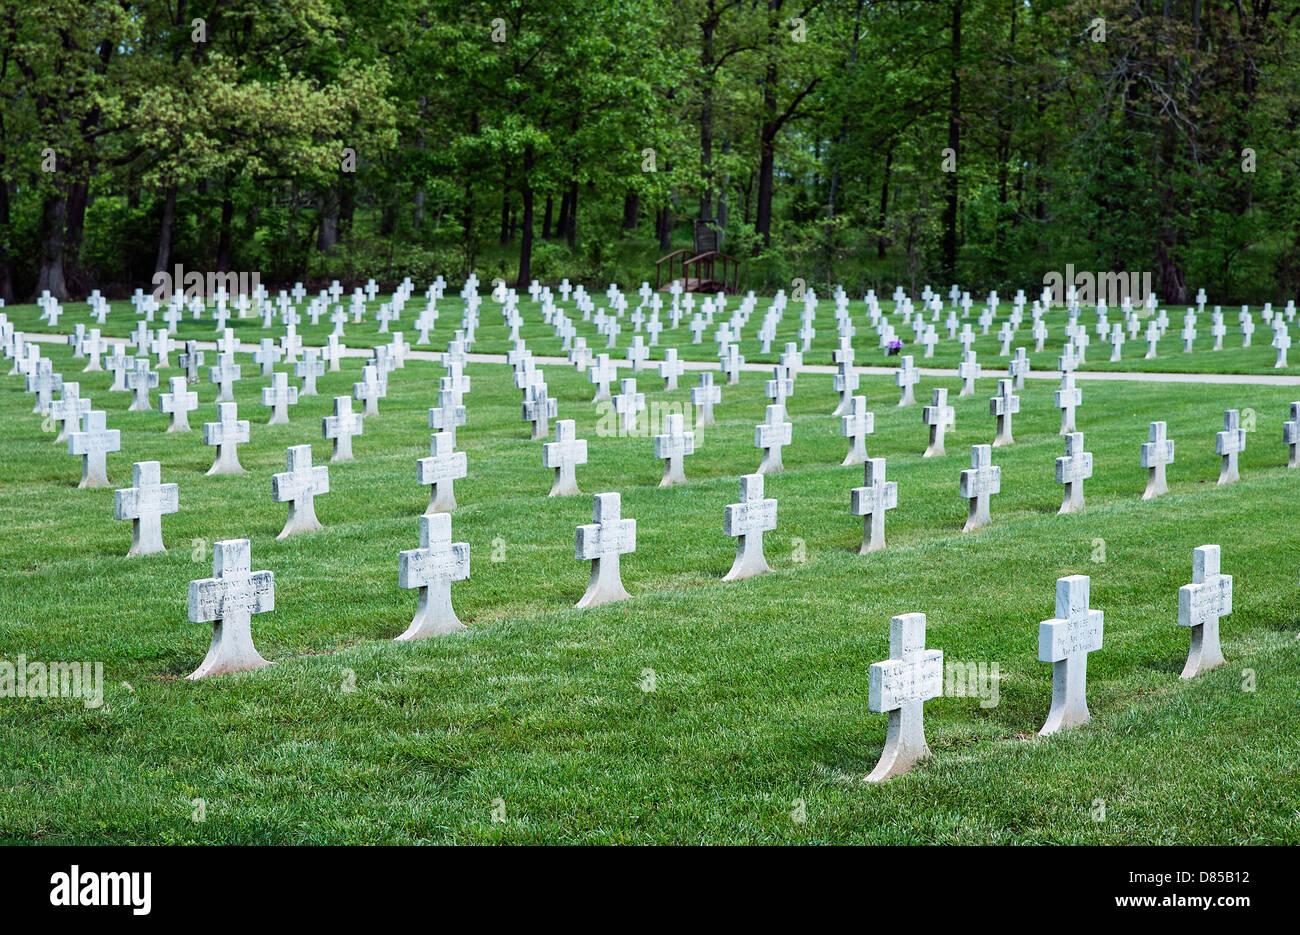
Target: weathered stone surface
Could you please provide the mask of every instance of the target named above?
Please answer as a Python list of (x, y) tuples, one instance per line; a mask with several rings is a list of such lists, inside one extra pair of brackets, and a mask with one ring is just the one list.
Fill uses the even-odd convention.
[(407, 629), (395, 639), (399, 641), (410, 641), (467, 629), (452, 608), (450, 589), (453, 582), (470, 579), (470, 548), (468, 543), (452, 543), (451, 538), (451, 515), (444, 513), (420, 516), (420, 547), (399, 552), (399, 588), (418, 589), (417, 611)]
[(218, 404), (218, 422), (204, 424), (204, 445), (217, 447), (217, 453), (212, 467), (205, 473), (209, 475), (238, 474), (246, 473), (240, 464), (238, 457), (238, 444), (248, 442), (250, 438), (250, 423), (246, 420), (239, 420), (237, 416), (237, 404), (233, 402), (224, 402)]
[(1085, 503), (1083, 488), (1083, 481), (1092, 476), (1093, 468), (1092, 454), (1084, 450), (1084, 439), (1082, 433), (1071, 433), (1065, 437), (1065, 456), (1056, 458), (1055, 470), (1057, 483), (1065, 485), (1062, 504), (1057, 514), (1065, 514), (1083, 510)]
[(554, 469), (554, 481), (549, 496), (563, 496), (581, 493), (576, 483), (575, 467), (587, 463), (588, 453), (587, 440), (576, 438), (576, 422), (572, 420), (558, 420), (555, 424), (555, 440), (543, 445), (543, 467)]
[(1055, 617), (1040, 624), (1038, 660), (1053, 663), (1053, 689), (1051, 707), (1046, 721), (1038, 735), (1046, 735), (1087, 723), (1090, 719), (1086, 701), (1087, 655), (1101, 648), (1103, 636), (1103, 612), (1089, 608), (1090, 592), (1090, 578), (1081, 574), (1057, 579)]
[(1233, 577), (1220, 572), (1220, 545), (1206, 545), (1194, 549), (1194, 564), (1193, 583), (1179, 587), (1178, 624), (1190, 628), (1191, 637), (1189, 653), (1180, 677), (1189, 680), (1224, 663), (1220, 642), (1219, 625), (1221, 618), (1232, 614)]
[(863, 516), (864, 520), (863, 539), (859, 554), (866, 554), (885, 548), (885, 527), (886, 511), (898, 507), (898, 483), (886, 480), (886, 459), (876, 458), (865, 461), (864, 478), (865, 486), (851, 489), (851, 515)]
[(762, 474), (743, 475), (740, 481), (739, 503), (727, 505), (724, 512), (724, 535), (738, 538), (734, 564), (722, 580), (728, 581), (751, 577), (771, 570), (764, 557), (763, 544), (763, 532), (775, 530), (777, 519), (777, 501), (773, 498), (764, 498), (764, 482)]
[(930, 755), (924, 734), (923, 713), (925, 701), (943, 695), (943, 652), (926, 648), (926, 616), (919, 612), (892, 617), (890, 627), (890, 651), (888, 660), (870, 665), (868, 710), (878, 713), (888, 713), (887, 736), (880, 760), (864, 781), (881, 782), (902, 774)]
[(455, 509), (454, 480), (465, 478), (467, 474), (467, 456), (465, 452), (455, 452), (451, 437), (440, 431), (430, 436), (430, 457), (417, 459), (417, 483), (431, 485), (431, 496), (425, 515), (441, 512), (448, 512)]
[(257, 669), (271, 664), (258, 653), (251, 636), (251, 615), (274, 611), (274, 577), (271, 571), (251, 571), (251, 548), (249, 539), (218, 541), (213, 548), (213, 578), (190, 581), (189, 587), (189, 621), (196, 623), (213, 623), (212, 638), (205, 660), (188, 678), (192, 680), (218, 675)]
[(636, 520), (621, 518), (621, 496), (617, 493), (595, 494), (593, 509), (593, 523), (577, 527), (575, 554), (576, 560), (592, 562), (589, 584), (583, 596), (575, 606), (580, 609), (629, 598), (621, 580), (620, 555), (634, 553), (636, 546)]
[(114, 509), (115, 520), (132, 520), (132, 541), (127, 557), (165, 552), (161, 531), (161, 516), (178, 512), (178, 487), (176, 483), (164, 484), (160, 483), (160, 461), (136, 462), (133, 466), (133, 487), (115, 490)]
[(334, 414), (322, 419), (322, 434), (324, 438), (333, 440), (332, 462), (353, 461), (352, 436), (363, 434), (364, 421), (360, 414), (353, 411), (351, 397), (339, 396), (334, 398)]
[(665, 433), (654, 436), (654, 448), (655, 458), (664, 460), (664, 470), (659, 486), (663, 487), (686, 482), (683, 466), (684, 458), (693, 454), (695, 450), (695, 433), (685, 431), (684, 415), (674, 413), (668, 415), (665, 421)]
[(991, 463), (991, 445), (973, 445), (971, 457), (971, 468), (961, 472), (959, 486), (960, 496), (969, 500), (968, 518), (962, 531), (967, 532), (977, 529), (990, 523), (989, 497), (1000, 492), (1000, 466), (996, 466)]
[(291, 535), (315, 531), (322, 528), (317, 518), (314, 507), (314, 497), (330, 492), (328, 470), (325, 465), (313, 466), (311, 445), (289, 446), (286, 455), (286, 472), (272, 474), (272, 502), (289, 504), (288, 519), (276, 539), (283, 539)]
[(68, 433), (68, 452), (73, 455), (80, 455), (84, 461), (80, 488), (109, 486), (106, 471), (106, 454), (121, 451), (120, 430), (107, 430), (105, 412), (92, 410), (84, 413), (81, 420), (81, 430)]
[(1175, 452), (1174, 441), (1166, 437), (1167, 427), (1164, 421), (1150, 422), (1149, 431), (1149, 441), (1140, 446), (1140, 465), (1148, 470), (1148, 483), (1141, 499), (1150, 499), (1167, 493), (1166, 466), (1174, 462)]

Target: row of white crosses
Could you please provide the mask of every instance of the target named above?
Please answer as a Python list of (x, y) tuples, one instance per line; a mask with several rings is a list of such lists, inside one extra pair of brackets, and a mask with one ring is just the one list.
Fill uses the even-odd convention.
[[(868, 710), (889, 715), (883, 755), (865, 781), (880, 782), (900, 775), (931, 755), (924, 735), (923, 703), (943, 694), (943, 651), (926, 648), (926, 614), (910, 613), (891, 619), (889, 659), (869, 666)], [(1087, 657), (1103, 647), (1104, 612), (1090, 606), (1090, 577), (1076, 574), (1057, 580), (1054, 618), (1042, 621), (1038, 630), (1038, 660), (1053, 665), (1053, 689), (1049, 712), (1038, 736), (1045, 736), (1089, 723), (1091, 717), (1087, 703)], [(1232, 576), (1220, 573), (1220, 546), (1208, 545), (1194, 549), (1193, 582), (1179, 588), (1177, 623), (1191, 630), (1189, 654), (1179, 677), (1189, 680), (1224, 663), (1219, 634), (1219, 621), (1232, 613)]]
[[(190, 582), (189, 617), (192, 622), (214, 624), (209, 653), (190, 679), (256, 669), (269, 665), (256, 649), (251, 636), (251, 616), (274, 609), (274, 575), (269, 571), (251, 572), (251, 548), (248, 540), (219, 541), (214, 548), (213, 577)], [(464, 629), (451, 604), (450, 584), (470, 577), (470, 552), (468, 544), (451, 542), (451, 517), (446, 513), (428, 513), (420, 518), (420, 546), (399, 554), (399, 587), (418, 590), (417, 610), (407, 629), (395, 639), (406, 641), (442, 635)], [(601, 493), (594, 497), (593, 523), (577, 527), (575, 551), (576, 560), (592, 562), (588, 587), (576, 606), (583, 609), (631, 597), (621, 580), (620, 557), (636, 550), (636, 520), (621, 517), (621, 496), (616, 493)], [(737, 580), (770, 571), (763, 554), (762, 533), (776, 529), (776, 499), (764, 498), (762, 475), (742, 477), (740, 502), (726, 507), (723, 530), (738, 540), (736, 559), (724, 580)], [(156, 462), (137, 465), (137, 480), (155, 482), (147, 493), (155, 502), (168, 496), (174, 508), (175, 484), (162, 496), (156, 483)], [(137, 505), (142, 497), (141, 490), (121, 491), (123, 500), (129, 495)], [(292, 473), (294, 449), (290, 449)]]
[[(865, 486), (851, 491), (851, 513), (864, 516), (863, 554), (883, 548), (885, 511), (898, 507), (897, 483), (885, 482), (886, 459), (865, 459)], [(971, 466), (959, 475), (959, 495), (968, 501), (968, 516), (962, 532), (971, 532), (991, 523), (990, 497), (1000, 492), (1002, 468), (992, 463), (992, 445), (972, 445)], [(1065, 435), (1065, 454), (1055, 461), (1055, 480), (1065, 488), (1058, 514), (1076, 513), (1084, 508), (1083, 482), (1093, 475), (1093, 455), (1084, 449), (1083, 433), (1072, 432)], [(1174, 461), (1174, 441), (1167, 438), (1166, 422), (1151, 422), (1148, 441), (1140, 446), (1140, 465), (1148, 470), (1148, 482), (1141, 499), (1150, 499), (1167, 493), (1166, 467)], [(1218, 485), (1232, 483), (1239, 479), (1238, 456), (1246, 448), (1245, 430), (1240, 427), (1238, 410), (1226, 410), (1224, 417), (1224, 430), (1216, 434), (1216, 451), (1223, 458)], [(927, 421), (931, 421), (931, 442), (924, 455), (942, 454), (942, 427), (946, 419), (937, 414), (943, 406), (945, 390), (935, 390), (935, 404), (928, 408)], [(1292, 403), (1290, 420), (1284, 424), (1284, 438), (1292, 448), (1288, 467), (1300, 467), (1300, 403)]]

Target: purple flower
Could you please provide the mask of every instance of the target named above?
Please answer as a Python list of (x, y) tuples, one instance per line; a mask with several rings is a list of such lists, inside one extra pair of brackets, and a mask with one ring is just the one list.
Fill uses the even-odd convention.
[(900, 353), (904, 346), (904, 342), (900, 339), (892, 339), (887, 345), (887, 353), (890, 357)]

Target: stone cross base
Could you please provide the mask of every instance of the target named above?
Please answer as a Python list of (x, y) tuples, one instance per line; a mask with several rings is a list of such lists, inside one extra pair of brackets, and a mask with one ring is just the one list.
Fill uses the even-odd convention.
[[(451, 633), (468, 628), (460, 621), (452, 608), (449, 584), (438, 587), (424, 587), (419, 589), (417, 610), (407, 630), (395, 638), (396, 641), (411, 641)], [(430, 596), (430, 590), (437, 590), (437, 595)]]
[(583, 596), (575, 606), (580, 609), (631, 598), (621, 582), (619, 557), (616, 555), (605, 559), (593, 559), (589, 584)]
[(248, 627), (232, 627), (229, 634), (222, 632), (225, 628), (221, 620), (213, 623), (213, 634), (209, 650), (202, 664), (186, 679), (195, 680), (212, 676), (259, 669), (273, 664), (259, 655), (253, 643)]
[[(923, 723), (921, 716), (923, 701), (904, 702), (903, 708), (889, 712), (886, 742), (881, 757), (876, 766), (863, 781), (870, 782), (880, 782), (909, 771), (917, 762), (931, 756), (924, 736)], [(904, 718), (906, 709), (911, 709), (908, 717)]]

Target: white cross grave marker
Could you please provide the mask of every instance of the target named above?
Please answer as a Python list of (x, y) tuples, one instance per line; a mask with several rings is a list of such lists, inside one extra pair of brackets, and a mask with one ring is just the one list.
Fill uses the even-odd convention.
[(684, 371), (684, 365), (678, 358), (678, 352), (676, 348), (671, 347), (666, 349), (665, 359), (658, 364), (658, 375), (665, 380), (664, 391), (674, 391), (678, 389), (678, 379)]
[(134, 398), (127, 411), (153, 411), (149, 399), (149, 391), (159, 385), (159, 373), (150, 370), (148, 358), (136, 358), (134, 370), (126, 375), (125, 382), (128, 389), (133, 392)]
[(913, 365), (913, 355), (905, 355), (901, 359), (898, 371), (895, 375), (895, 381), (900, 390), (900, 397), (899, 406), (911, 405), (915, 403), (913, 388), (919, 381), (920, 377), (919, 373)]
[(189, 432), (188, 412), (198, 410), (198, 392), (188, 391), (188, 380), (184, 377), (172, 377), (170, 381), (170, 392), (158, 394), (158, 407), (161, 414), (171, 414), (167, 433)]
[(558, 420), (555, 424), (555, 440), (543, 445), (543, 467), (555, 470), (554, 482), (549, 496), (561, 496), (581, 493), (576, 484), (575, 467), (587, 463), (587, 440), (576, 438), (576, 422), (572, 420)]
[(334, 397), (334, 414), (322, 419), (322, 438), (333, 440), (332, 462), (353, 461), (352, 437), (363, 433), (363, 417), (352, 410), (352, 398), (346, 396)]
[(448, 512), (455, 509), (454, 480), (466, 478), (467, 474), (467, 456), (465, 452), (455, 452), (453, 439), (442, 431), (430, 435), (430, 456), (417, 459), (417, 483), (431, 486), (431, 496), (425, 515), (441, 512)]
[(1180, 678), (1189, 679), (1215, 668), (1224, 662), (1220, 644), (1219, 629), (1220, 618), (1232, 614), (1232, 576), (1220, 573), (1220, 545), (1205, 545), (1195, 549), (1193, 583), (1179, 587), (1178, 625), (1190, 628), (1191, 635), (1189, 653)]
[(1140, 466), (1148, 469), (1148, 481), (1141, 499), (1145, 500), (1166, 494), (1168, 490), (1166, 479), (1166, 466), (1174, 462), (1175, 450), (1174, 441), (1166, 437), (1167, 429), (1166, 421), (1150, 422), (1149, 431), (1149, 441), (1140, 446)]
[(683, 458), (695, 452), (695, 433), (685, 431), (683, 414), (674, 413), (667, 415), (664, 434), (654, 436), (654, 453), (656, 458), (664, 460), (664, 470), (659, 486), (664, 487), (687, 482), (683, 470)]
[(1246, 431), (1240, 427), (1239, 411), (1234, 409), (1224, 411), (1224, 430), (1216, 433), (1216, 453), (1222, 456), (1221, 472), (1217, 484), (1222, 485), (1239, 481), (1238, 460), (1239, 454), (1244, 452), (1246, 447)]
[(399, 587), (406, 589), (418, 588), (417, 610), (407, 629), (395, 639), (399, 641), (410, 641), (467, 629), (455, 614), (451, 601), (451, 583), (470, 578), (470, 548), (468, 543), (452, 543), (451, 515), (443, 513), (420, 516), (420, 548), (401, 551), (399, 555)]
[(634, 553), (636, 546), (636, 520), (621, 518), (621, 496), (617, 493), (595, 494), (593, 508), (593, 523), (576, 527), (575, 557), (578, 561), (592, 561), (589, 585), (575, 607), (586, 608), (631, 597), (621, 582), (620, 555)]
[(258, 653), (251, 636), (251, 615), (274, 611), (274, 575), (269, 571), (251, 572), (251, 548), (249, 539), (218, 541), (213, 548), (213, 578), (191, 580), (189, 587), (189, 620), (194, 623), (211, 622), (213, 627), (210, 647), (201, 665), (187, 678), (191, 680), (223, 674), (257, 669), (271, 664)]
[(925, 648), (926, 615), (919, 612), (892, 617), (890, 625), (890, 652), (887, 661), (873, 663), (869, 670), (869, 711), (888, 714), (886, 741), (879, 762), (864, 781), (880, 782), (905, 773), (919, 761), (931, 755), (924, 736), (923, 709), (925, 701), (943, 695), (943, 652)]
[(1290, 419), (1283, 423), (1283, 440), (1289, 449), (1288, 468), (1300, 467), (1300, 462), (1297, 458), (1298, 453), (1297, 448), (1300, 443), (1300, 402), (1291, 402), (1290, 407)]
[(353, 384), (353, 397), (363, 403), (362, 417), (378, 414), (378, 401), (383, 395), (383, 387), (380, 381), (378, 368), (372, 364), (363, 365), (362, 380)]
[(997, 394), (990, 399), (990, 410), (997, 420), (997, 431), (992, 446), (997, 447), (1013, 444), (1012, 427), (1012, 415), (1018, 413), (1020, 408), (1020, 400), (1018, 396), (1013, 394), (1011, 381), (1007, 379), (999, 379)]
[(1065, 485), (1062, 504), (1057, 514), (1071, 513), (1084, 509), (1083, 481), (1092, 476), (1093, 466), (1092, 454), (1084, 450), (1083, 434), (1078, 432), (1065, 435), (1065, 456), (1056, 458), (1055, 468), (1056, 482)]
[(898, 499), (897, 482), (886, 481), (886, 460), (882, 458), (866, 459), (864, 473), (864, 486), (851, 489), (850, 515), (864, 516), (863, 539), (860, 554), (866, 554), (885, 548), (885, 527), (886, 511), (897, 507)]
[(106, 430), (106, 412), (93, 410), (83, 413), (81, 420), (81, 430), (68, 433), (68, 450), (70, 454), (83, 456), (82, 478), (78, 488), (109, 486), (106, 471), (106, 453), (121, 451), (120, 430)]
[(715, 424), (713, 410), (713, 406), (721, 401), (721, 387), (714, 384), (712, 372), (705, 371), (700, 373), (698, 386), (691, 390), (692, 403), (696, 408), (695, 426), (706, 426)]
[(161, 515), (178, 513), (178, 487), (176, 483), (160, 484), (160, 461), (134, 462), (132, 487), (115, 490), (114, 509), (115, 520), (132, 520), (132, 541), (127, 557), (165, 552), (161, 532)]
[(732, 566), (722, 581), (739, 580), (770, 571), (763, 552), (763, 532), (775, 530), (777, 521), (777, 499), (764, 497), (764, 481), (762, 473), (741, 476), (739, 488), (739, 503), (727, 505), (724, 512), (724, 535), (737, 538), (737, 552)]
[(237, 474), (245, 473), (238, 459), (238, 444), (248, 442), (250, 438), (250, 423), (246, 420), (239, 420), (237, 416), (237, 404), (233, 402), (223, 402), (218, 404), (218, 422), (204, 424), (204, 445), (217, 446), (217, 454), (211, 467), (206, 475)]
[(313, 467), (311, 445), (305, 444), (288, 447), (286, 454), (286, 472), (272, 474), (272, 501), (278, 503), (289, 502), (288, 519), (276, 539), (283, 539), (291, 535), (315, 531), (322, 528), (316, 516), (314, 505), (315, 497), (329, 492), (328, 468), (323, 465)]
[(755, 447), (763, 449), (763, 455), (757, 473), (762, 474), (782, 472), (783, 468), (782, 459), (782, 448), (792, 442), (792, 423), (784, 421), (785, 414), (783, 406), (769, 405), (766, 408), (766, 420), (755, 427)]
[(60, 389), (61, 398), (50, 403), (49, 418), (60, 426), (54, 443), (66, 442), (69, 425), (75, 430), (81, 423), (81, 417), (91, 409), (91, 400), (80, 396), (79, 382), (69, 381), (63, 383)]
[(234, 353), (223, 353), (218, 355), (218, 362), (216, 366), (209, 367), (209, 381), (219, 387), (217, 402), (233, 401), (233, 383), (241, 378), (241, 366), (235, 363)]
[(1042, 736), (1087, 723), (1090, 719), (1086, 701), (1087, 655), (1102, 648), (1104, 616), (1102, 611), (1089, 608), (1090, 578), (1082, 574), (1057, 579), (1055, 617), (1040, 623), (1038, 641), (1038, 660), (1053, 663), (1053, 688), (1051, 705), (1046, 722), (1038, 733)]
[(962, 362), (958, 367), (958, 374), (962, 381), (959, 397), (974, 395), (975, 391), (974, 383), (981, 375), (982, 367), (977, 361), (975, 352), (969, 351), (964, 354)]
[(289, 424), (288, 406), (298, 404), (298, 387), (289, 385), (287, 373), (275, 371), (272, 375), (272, 385), (262, 389), (262, 406), (272, 408), (272, 413), (266, 424)]
[(935, 457), (945, 455), (944, 435), (946, 427), (955, 425), (955, 409), (947, 404), (947, 388), (940, 387), (932, 390), (932, 404), (922, 408), (922, 422), (929, 426), (929, 443), (923, 454), (923, 458)]
[(849, 447), (845, 458), (841, 463), (841, 467), (863, 463), (868, 459), (865, 447), (865, 436), (874, 432), (874, 414), (866, 410), (866, 400), (864, 396), (852, 396), (849, 414), (841, 416), (841, 435), (849, 440)]
[(971, 468), (961, 471), (959, 481), (959, 490), (960, 496), (969, 500), (968, 518), (962, 531), (967, 532), (977, 529), (990, 523), (989, 497), (1000, 492), (1000, 466), (991, 464), (991, 445), (972, 445)]

